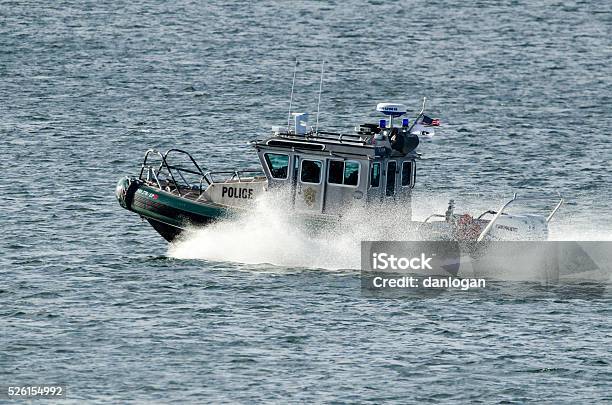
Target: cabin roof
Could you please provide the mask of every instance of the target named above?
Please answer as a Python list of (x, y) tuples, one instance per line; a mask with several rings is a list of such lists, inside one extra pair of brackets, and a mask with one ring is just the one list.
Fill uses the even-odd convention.
[(303, 135), (287, 134), (277, 134), (268, 138), (251, 142), (253, 146), (259, 150), (266, 150), (266, 149), (279, 151), (286, 150), (301, 152), (305, 154), (326, 155), (334, 154), (349, 155), (366, 159), (373, 159), (377, 157), (419, 157), (414, 151), (407, 154), (403, 154), (397, 151), (388, 148), (383, 145), (379, 146), (370, 144), (370, 140), (361, 135), (326, 132), (311, 133)]

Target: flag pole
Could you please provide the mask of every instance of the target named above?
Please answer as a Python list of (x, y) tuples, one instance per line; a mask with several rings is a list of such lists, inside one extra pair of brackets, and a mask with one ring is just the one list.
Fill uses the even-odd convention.
[(426, 97), (423, 97), (422, 107), (420, 112), (417, 117), (409, 128), (408, 130), (408, 134), (410, 134), (411, 133), (413, 128), (416, 124), (423, 114), (425, 109), (426, 99)]

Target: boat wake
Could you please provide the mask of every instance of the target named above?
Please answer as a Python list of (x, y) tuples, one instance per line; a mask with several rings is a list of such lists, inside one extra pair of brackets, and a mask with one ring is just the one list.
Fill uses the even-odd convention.
[[(415, 230), (409, 214), (394, 206), (383, 206), (374, 211), (351, 209), (337, 222), (322, 229), (314, 229), (299, 222), (288, 206), (281, 206), (279, 195), (270, 195), (257, 199), (253, 207), (243, 216), (225, 220), (200, 228), (193, 228), (184, 233), (180, 239), (169, 245), (168, 256), (179, 259), (193, 259), (250, 264), (269, 264), (282, 267), (339, 270), (345, 269), (358, 270), (361, 266), (360, 248), (361, 242), (378, 240), (393, 241), (414, 240)], [(592, 228), (581, 223), (570, 223), (560, 220), (551, 229), (550, 239), (556, 241), (612, 241), (612, 235)], [(447, 200), (440, 198), (433, 200), (429, 197), (423, 205), (413, 204), (413, 216), (419, 221), (434, 209), (441, 211)], [(421, 234), (418, 238), (428, 240), (428, 235)]]
[(386, 211), (384, 215), (374, 217), (374, 213), (356, 209), (350, 209), (341, 220), (335, 220), (333, 225), (318, 229), (299, 222), (287, 207), (280, 206), (275, 196), (265, 196), (258, 200), (248, 215), (218, 222), (202, 228), (194, 228), (189, 230), (177, 241), (169, 245), (169, 256), (182, 259), (200, 259), (214, 261), (228, 261), (249, 264), (271, 264), (276, 266), (335, 270), (360, 268), (360, 241), (365, 240), (406, 240), (411, 229), (410, 216), (400, 210), (382, 207)]

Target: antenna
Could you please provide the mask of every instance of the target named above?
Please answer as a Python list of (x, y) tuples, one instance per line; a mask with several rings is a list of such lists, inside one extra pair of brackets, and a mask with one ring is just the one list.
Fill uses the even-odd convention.
[(297, 68), (298, 64), (298, 60), (297, 57), (296, 57), (293, 75), (293, 79), (292, 83), (290, 100), (288, 117), (287, 130), (288, 134), (290, 131), (291, 111), (292, 106), (292, 102), (294, 90), (295, 81)]
[(315, 133), (318, 133), (319, 114), (320, 110), (320, 105), (322, 89), (323, 78), (324, 68), (325, 61), (323, 60), (321, 67), (321, 74), (320, 85), (318, 102), (317, 109), (317, 116), (315, 129)]

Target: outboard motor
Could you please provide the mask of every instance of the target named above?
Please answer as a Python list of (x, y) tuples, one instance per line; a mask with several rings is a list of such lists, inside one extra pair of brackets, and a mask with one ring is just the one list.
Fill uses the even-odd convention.
[(491, 237), (496, 240), (546, 240), (548, 237), (548, 224), (545, 217), (541, 215), (531, 214), (520, 214), (515, 215), (505, 214), (498, 218), (493, 227), (490, 233)]

